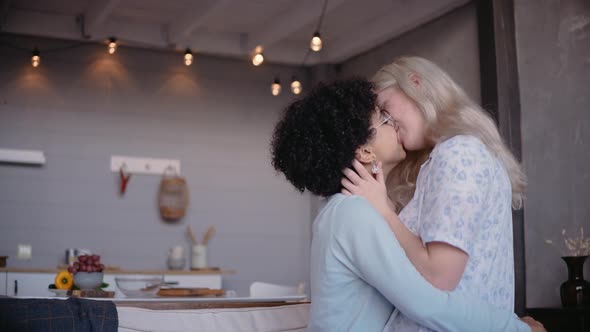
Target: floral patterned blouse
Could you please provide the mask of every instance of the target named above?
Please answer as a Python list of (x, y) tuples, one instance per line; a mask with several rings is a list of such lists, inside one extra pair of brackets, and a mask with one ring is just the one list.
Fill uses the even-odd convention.
[[(409, 230), (421, 237), (424, 244), (435, 241), (447, 243), (464, 251), (469, 256), (464, 273), (456, 289), (479, 298), (499, 308), (513, 310), (514, 304), (514, 275), (511, 184), (507, 173), (500, 160), (495, 157), (479, 139), (471, 136), (459, 135), (437, 144), (427, 161), (422, 165), (419, 173), (414, 197), (400, 213), (399, 217)], [(419, 326), (397, 311), (392, 316), (385, 330), (406, 332), (415, 331), (425, 332), (431, 330)]]

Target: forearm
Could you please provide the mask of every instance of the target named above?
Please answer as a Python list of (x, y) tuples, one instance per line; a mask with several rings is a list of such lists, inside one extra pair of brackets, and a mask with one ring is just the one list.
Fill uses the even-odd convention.
[[(368, 271), (369, 268), (374, 268), (375, 264), (369, 264), (367, 268), (361, 268), (370, 284), (376, 288), (406, 316), (421, 325), (433, 330), (451, 332), (474, 331), (481, 331), (530, 332), (529, 326), (519, 321), (513, 313), (495, 308), (490, 304), (460, 292), (443, 292), (435, 289), (436, 284), (427, 279), (419, 278), (416, 271), (408, 259), (401, 250), (401, 244), (395, 244), (395, 240), (388, 241), (390, 247), (386, 249), (368, 248), (367, 252), (360, 252), (357, 261), (366, 260), (370, 253), (382, 250), (387, 252), (382, 259), (382, 271)], [(386, 241), (374, 241), (377, 247)], [(412, 269), (416, 276), (412, 277)], [(363, 237), (364, 242), (368, 237)], [(354, 246), (358, 249), (362, 246)]]
[(386, 219), (390, 228), (400, 243), (406, 254), (414, 266), (422, 276), (434, 286), (442, 290), (453, 290), (456, 286), (456, 284), (450, 283), (442, 277), (442, 281), (436, 266), (437, 262), (433, 261), (428, 248), (424, 246), (421, 239), (410, 231), (401, 221), (397, 215), (393, 212), (388, 215)]
[(357, 271), (363, 280), (375, 288), (398, 309), (409, 318), (421, 325), (437, 331), (456, 332), (476, 331), (480, 332), (517, 331), (530, 332), (530, 329), (508, 310), (501, 310), (475, 297), (469, 297), (457, 292), (445, 292), (436, 289), (420, 275), (408, 258), (395, 236), (374, 209), (370, 208), (365, 201), (351, 198), (348, 204), (341, 207), (341, 223), (345, 223), (345, 232), (336, 234), (337, 248), (342, 251), (343, 256), (352, 262), (353, 270)]

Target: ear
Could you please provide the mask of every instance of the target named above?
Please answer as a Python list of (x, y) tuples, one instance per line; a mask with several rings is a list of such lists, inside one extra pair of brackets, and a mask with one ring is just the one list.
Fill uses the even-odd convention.
[(410, 73), (408, 78), (414, 87), (416, 88), (420, 87), (421, 83), (421, 80), (419, 76), (415, 73)]
[(355, 151), (355, 158), (360, 162), (364, 164), (367, 164), (376, 160), (376, 155), (372, 152), (372, 147), (367, 145), (364, 145), (360, 147)]

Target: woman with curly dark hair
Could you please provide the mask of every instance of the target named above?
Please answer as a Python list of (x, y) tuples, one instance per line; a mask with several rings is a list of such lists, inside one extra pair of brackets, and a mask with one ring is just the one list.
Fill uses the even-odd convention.
[(320, 86), (307, 97), (295, 102), (289, 106), (284, 118), (277, 124), (272, 144), (273, 166), (280, 172), (300, 191), (308, 190), (316, 195), (328, 197), (341, 191), (342, 170), (350, 166), (355, 157), (372, 168), (376, 167), (377, 155), (386, 172), (406, 157), (405, 153), (399, 141), (392, 117), (388, 113), (375, 111), (376, 96), (372, 91), (372, 85), (367, 81), (358, 79), (338, 82), (329, 86)]
[(313, 224), (313, 236), (311, 252), (311, 282), (312, 302), (308, 331), (383, 331), (395, 308), (421, 325), (439, 331), (530, 331), (529, 327), (521, 321), (511, 311), (497, 309), (479, 299), (466, 297), (459, 292), (447, 292), (436, 289), (419, 274), (405, 254), (399, 243), (380, 214), (363, 197), (340, 194), (342, 171), (356, 164), (380, 178), (386, 176), (394, 166), (405, 158), (405, 153), (400, 143), (395, 122), (390, 114), (376, 107), (376, 97), (371, 83), (362, 79), (350, 79), (319, 86), (308, 95), (288, 106), (283, 117), (277, 125), (271, 142), (272, 162), (275, 169), (284, 174), (289, 182), (301, 192), (306, 190), (329, 199)]

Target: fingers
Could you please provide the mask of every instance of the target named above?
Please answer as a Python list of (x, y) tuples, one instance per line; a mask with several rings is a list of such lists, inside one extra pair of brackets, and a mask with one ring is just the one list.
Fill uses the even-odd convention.
[(533, 318), (529, 316), (525, 316), (520, 319), (529, 324), (541, 324)]
[(343, 170), (343, 173), (348, 180), (353, 183), (358, 185), (359, 183), (363, 182), (363, 179), (354, 171), (348, 168), (347, 168)]
[(372, 174), (369, 173), (363, 164), (358, 161), (359, 160), (354, 159), (352, 164), (354, 168), (359, 175), (362, 179), (367, 180), (373, 179), (373, 178)]
[(524, 322), (532, 328), (533, 328), (533, 331), (546, 331), (544, 327), (541, 323), (537, 321), (533, 318), (528, 316), (526, 316), (521, 318), (521, 320)]
[(346, 178), (343, 178), (341, 181), (341, 185), (342, 185), (344, 189), (342, 191), (347, 190), (351, 195), (356, 193), (356, 188), (358, 187)]
[(352, 196), (353, 194), (349, 191), (346, 189), (342, 189), (341, 193), (348, 196)]

